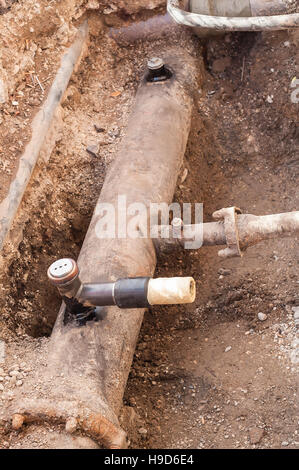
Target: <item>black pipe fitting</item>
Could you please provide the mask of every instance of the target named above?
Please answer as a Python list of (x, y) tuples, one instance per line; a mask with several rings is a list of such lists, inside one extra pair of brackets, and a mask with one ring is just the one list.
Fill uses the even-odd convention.
[(133, 278), (121, 279), (117, 280), (115, 284), (114, 295), (116, 305), (120, 308), (145, 308), (150, 306), (147, 299), (148, 290), (148, 286), (150, 278), (146, 277), (140, 277), (138, 278)]
[(85, 322), (95, 318), (95, 307), (100, 307), (117, 305), (120, 309), (133, 308), (145, 308), (150, 306), (147, 299), (149, 277), (129, 278), (120, 279), (115, 282), (107, 282), (91, 284), (82, 284), (79, 277), (79, 270), (77, 264), (74, 260), (66, 258), (55, 262), (48, 268), (48, 277), (51, 283), (56, 286), (66, 305), (67, 309), (67, 313), (66, 318), (74, 316), (80, 325), (87, 323)]

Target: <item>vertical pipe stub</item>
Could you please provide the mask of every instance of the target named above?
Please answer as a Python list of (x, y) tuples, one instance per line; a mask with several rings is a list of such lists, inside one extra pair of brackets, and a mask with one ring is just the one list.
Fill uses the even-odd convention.
[(172, 227), (172, 233), (174, 238), (181, 238), (183, 229), (183, 224), (184, 226), (182, 219), (178, 217), (175, 217), (172, 221), (171, 223)]
[(172, 74), (171, 70), (167, 67), (166, 67), (162, 58), (157, 57), (153, 57), (148, 60), (147, 64), (148, 72), (146, 79), (149, 82), (158, 82), (167, 80), (171, 78)]

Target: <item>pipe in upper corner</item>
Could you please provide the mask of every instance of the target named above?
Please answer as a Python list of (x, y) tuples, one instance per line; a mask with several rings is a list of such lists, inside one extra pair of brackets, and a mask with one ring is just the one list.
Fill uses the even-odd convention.
[[(262, 0), (255, 0), (252, 7), (249, 0), (239, 0), (233, 3), (216, 0), (212, 2), (203, 0), (191, 0), (189, 3), (183, 2), (181, 9), (179, 0), (167, 0), (167, 11), (178, 24), (196, 28), (196, 34), (204, 36), (215, 33), (222, 33), (234, 31), (268, 31), (299, 28), (299, 13), (273, 14), (273, 4), (277, 4), (281, 2), (277, 0), (270, 3), (270, 9), (267, 8), (267, 2), (264, 3), (265, 8), (261, 8)], [(252, 13), (262, 14), (264, 16), (251, 16)], [(220, 7), (224, 4), (226, 12)], [(217, 9), (221, 14), (217, 16)], [(234, 4), (234, 10), (230, 7)], [(214, 7), (211, 9), (211, 3)]]

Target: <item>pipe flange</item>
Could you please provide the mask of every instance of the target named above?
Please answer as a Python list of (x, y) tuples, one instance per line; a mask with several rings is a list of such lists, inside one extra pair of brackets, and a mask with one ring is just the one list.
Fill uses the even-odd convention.
[(237, 222), (237, 215), (243, 212), (238, 208), (233, 206), (228, 208), (223, 208), (213, 213), (213, 218), (217, 220), (223, 220), (226, 239), (227, 247), (219, 251), (218, 254), (221, 258), (238, 257), (242, 257), (243, 255), (240, 246), (239, 240), (239, 236)]

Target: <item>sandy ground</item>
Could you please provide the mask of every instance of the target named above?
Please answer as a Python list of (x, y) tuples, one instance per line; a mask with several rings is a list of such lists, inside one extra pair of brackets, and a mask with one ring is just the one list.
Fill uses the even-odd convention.
[[(147, 57), (158, 54), (168, 44), (183, 44), (202, 58), (202, 83), (196, 96), (191, 134), (175, 198), (178, 202), (203, 202), (205, 220), (211, 220), (212, 211), (235, 204), (244, 211), (258, 215), (298, 209), (298, 129), (296, 125), (298, 105), (291, 102), (291, 81), (296, 74), (296, 55), (298, 36), (286, 32), (262, 34), (249, 33), (229, 35), (220, 41), (212, 40), (205, 44), (181, 31), (151, 42), (140, 40), (130, 45), (119, 45), (105, 34), (92, 36), (90, 52), (71, 81), (63, 106), (63, 131), (49, 161), (40, 163), (34, 173), (16, 222), (24, 228), (16, 243), (18, 249), (6, 257), (8, 261), (1, 275), (2, 298), (0, 319), (1, 331), (0, 336), (6, 345), (6, 359), (0, 366), (0, 419), (6, 406), (30, 380), (37, 363), (46, 361), (44, 352), (59, 306), (59, 297), (46, 281), (46, 268), (56, 257), (77, 256), (108, 166), (113, 159), (125, 129), (129, 112)], [(295, 318), (298, 313), (298, 254), (296, 238), (260, 244), (249, 250), (242, 259), (220, 261), (216, 248), (203, 248), (198, 252), (178, 252), (159, 258), (156, 275), (193, 275), (197, 280), (198, 297), (195, 304), (185, 307), (154, 308), (146, 314), (124, 398), (124, 406), (120, 419), (128, 434), (131, 447), (161, 448), (298, 448), (298, 341)], [(50, 447), (43, 428), (36, 428), (37, 438), (33, 439), (29, 427), (17, 433), (0, 420), (0, 446), (5, 448)], [(257, 319), (260, 311), (268, 316), (264, 322)], [(49, 431), (60, 433), (59, 427)]]

